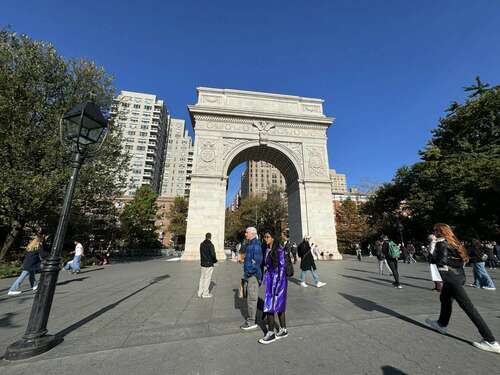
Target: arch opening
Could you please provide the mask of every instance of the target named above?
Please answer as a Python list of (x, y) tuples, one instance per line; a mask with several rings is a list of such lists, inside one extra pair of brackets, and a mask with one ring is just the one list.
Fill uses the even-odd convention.
[[(284, 177), (286, 184), (285, 199), (287, 200), (286, 204), (288, 213), (287, 222), (284, 227), (280, 228), (283, 232), (286, 231), (292, 242), (299, 243), (303, 236), (303, 228), (301, 206), (299, 176), (299, 172), (294, 161), (282, 151), (278, 149), (276, 145), (271, 146), (267, 145), (246, 145), (246, 147), (235, 151), (231, 159), (227, 160), (223, 173), (224, 177), (228, 177), (235, 168), (241, 164), (251, 161), (264, 161), (276, 167)], [(256, 221), (259, 220), (258, 215), (256, 211)], [(249, 193), (249, 197), (257, 193)]]

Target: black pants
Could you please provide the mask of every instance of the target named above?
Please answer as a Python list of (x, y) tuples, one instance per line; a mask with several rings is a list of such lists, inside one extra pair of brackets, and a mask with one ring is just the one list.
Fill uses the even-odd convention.
[(441, 326), (446, 327), (449, 323), (452, 311), (452, 307), (453, 299), (455, 299), (460, 306), (478, 329), (481, 335), (485, 341), (492, 342), (496, 341), (493, 334), (471, 302), (463, 286), (465, 282), (465, 273), (463, 268), (457, 269), (453, 268), (449, 268), (450, 271), (440, 272), (443, 280), (443, 287), (440, 295), (441, 307), (440, 316), (438, 322)]
[(400, 285), (399, 280), (398, 266), (398, 262), (397, 259), (391, 258), (386, 258), (388, 264), (393, 274), (394, 280), (395, 280), (394, 284), (395, 286), (399, 286)]

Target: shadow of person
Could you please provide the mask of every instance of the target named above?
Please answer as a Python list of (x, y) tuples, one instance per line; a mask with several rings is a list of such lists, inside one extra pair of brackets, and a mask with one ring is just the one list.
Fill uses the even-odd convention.
[(234, 295), (234, 309), (239, 310), (244, 320), (246, 318), (247, 314), (247, 308), (246, 299), (242, 298), (239, 297), (239, 289), (233, 289)]
[(383, 375), (408, 375), (407, 373), (400, 370), (392, 366), (388, 365), (381, 367)]
[(82, 277), (70, 279), (56, 283), (58, 284), (55, 285), (59, 286), (68, 284), (74, 282), (79, 282), (84, 280), (90, 277), (88, 276), (84, 276), (86, 277)]
[[(387, 315), (392, 316), (399, 319), (416, 326), (433, 332), (437, 332), (431, 328), (424, 324), (420, 322), (386, 307), (364, 298), (350, 295), (343, 293), (338, 294), (358, 307), (366, 311), (377, 311)], [(449, 334), (446, 335), (450, 337), (467, 344), (471, 345), (472, 342), (456, 336)]]

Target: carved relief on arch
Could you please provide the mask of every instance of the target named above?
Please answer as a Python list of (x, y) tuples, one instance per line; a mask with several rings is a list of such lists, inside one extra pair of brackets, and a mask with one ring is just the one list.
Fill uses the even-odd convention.
[(197, 159), (197, 169), (198, 173), (202, 173), (206, 174), (206, 172), (211, 170), (214, 171), (217, 163), (216, 161), (217, 153), (217, 142), (214, 140), (202, 140), (198, 148)]
[(280, 142), (280, 144), (281, 144), (290, 150), (292, 155), (295, 157), (299, 164), (302, 169), (303, 169), (303, 160), (302, 145), (301, 143), (289, 142)]
[(223, 159), (226, 159), (231, 151), (240, 145), (246, 142), (248, 142), (248, 140), (235, 138), (223, 138)]
[(307, 146), (308, 166), (308, 174), (311, 176), (322, 177), (326, 177), (327, 171), (325, 168), (325, 161), (324, 157), (323, 152), (320, 148), (320, 146), (315, 147)]

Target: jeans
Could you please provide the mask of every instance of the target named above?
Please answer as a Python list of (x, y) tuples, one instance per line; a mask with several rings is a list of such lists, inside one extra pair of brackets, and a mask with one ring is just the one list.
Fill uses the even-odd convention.
[(9, 291), (17, 291), (24, 280), (29, 276), (29, 279), (31, 288), (35, 287), (37, 283), (36, 282), (35, 273), (36, 272), (32, 271), (23, 270), (20, 275), (15, 281), (12, 285)]
[(256, 321), (257, 308), (259, 291), (259, 282), (255, 276), (250, 276), (247, 281), (247, 315), (246, 320), (249, 325), (253, 325)]
[(485, 341), (492, 342), (496, 341), (491, 331), (471, 302), (463, 287), (465, 280), (465, 273), (463, 268), (458, 269), (452, 268), (447, 271), (442, 271), (441, 275), (443, 279), (443, 287), (440, 295), (441, 307), (440, 316), (437, 322), (443, 327), (447, 327), (451, 318), (453, 298), (455, 299), (460, 306), (478, 329), (481, 335)]
[(67, 263), (64, 267), (65, 270), (72, 270), (79, 271), (80, 269), (80, 262), (81, 256), (74, 256), (73, 260)]
[(198, 297), (210, 295), (209, 290), (212, 274), (214, 269), (213, 265), (212, 267), (201, 267), (201, 271), (199, 283), (198, 296), (200, 296)]
[(398, 264), (398, 260), (393, 258), (386, 258), (387, 262), (393, 274), (394, 280), (395, 280), (394, 284), (395, 286), (399, 286), (400, 285), (399, 281)]
[(306, 274), (309, 271), (312, 273), (313, 280), (314, 284), (318, 284), (319, 280), (319, 277), (316, 271), (316, 270), (311, 269), (311, 270), (305, 270), (307, 271), (301, 270), (300, 278), (298, 279), (302, 282), (305, 282)]
[(494, 288), (495, 286), (490, 276), (486, 270), (485, 266), (485, 262), (480, 262), (471, 264), (473, 265), (474, 281), (473, 285), (478, 288), (483, 287)]

